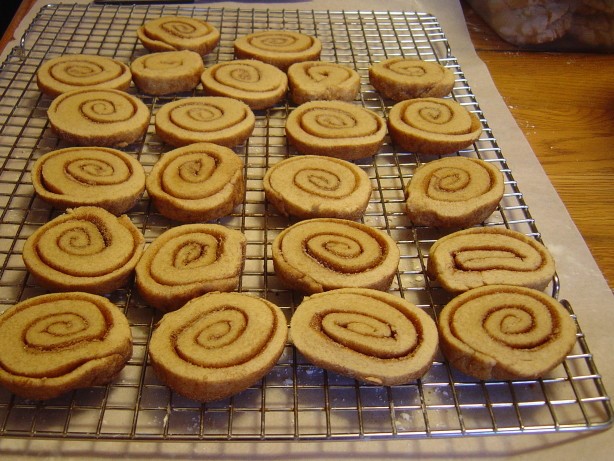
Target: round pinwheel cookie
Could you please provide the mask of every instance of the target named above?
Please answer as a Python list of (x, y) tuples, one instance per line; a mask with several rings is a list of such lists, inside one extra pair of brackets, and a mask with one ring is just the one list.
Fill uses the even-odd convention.
[(124, 213), (133, 207), (139, 199), (145, 189), (145, 172), (143, 167), (136, 159), (125, 153), (116, 149), (99, 147), (72, 147), (49, 152), (41, 156), (35, 163), (32, 170), (32, 183), (37, 194), (45, 201), (61, 208), (84, 206), (97, 206), (117, 215)]
[(220, 38), (220, 33), (218, 29), (208, 22), (195, 18), (190, 17), (172, 16), (165, 16), (147, 22), (137, 29), (137, 36), (144, 46), (150, 51), (156, 52), (186, 50), (191, 50), (203, 56), (211, 52), (218, 45)]
[(397, 270), (400, 258), (400, 252), (394, 240), (382, 231), (354, 221), (330, 218), (318, 218), (299, 222), (284, 230), (274, 239), (272, 247), (272, 256), (276, 274), (286, 286), (307, 293), (314, 293), (349, 287), (370, 288), (382, 290), (388, 289)]
[(242, 202), (244, 193), (243, 160), (229, 148), (210, 143), (195, 143), (170, 151), (163, 155), (153, 167), (146, 180), (146, 189), (154, 205), (161, 214), (171, 219), (183, 222), (199, 222), (213, 220), (230, 214), (235, 207)]
[(304, 61), (315, 60), (319, 59), (322, 47), (321, 41), (317, 38), (306, 34), (285, 30), (267, 30), (253, 33), (236, 39), (234, 43), (234, 48), (235, 56), (240, 59), (256, 59), (275, 66), (285, 71), (294, 63)]
[(204, 90), (207, 95), (233, 98), (243, 102), (254, 110), (265, 109), (273, 106), (284, 98), (288, 87), (288, 79), (285, 73), (274, 66), (260, 61), (252, 60), (235, 60), (227, 62), (221, 62), (206, 69), (201, 76), (201, 80)]
[(209, 142), (232, 148), (244, 142), (251, 134), (255, 125), (255, 116), (249, 106), (238, 100), (226, 97), (200, 97), (182, 98), (164, 105), (156, 112), (155, 123), (156, 133), (167, 143), (177, 147), (200, 142)]
[(107, 89), (83, 89), (70, 91), (62, 94), (54, 99), (47, 112), (51, 127), (60, 138), (74, 144), (87, 146), (122, 147), (136, 141), (146, 133), (150, 120), (150, 112), (146, 105), (137, 98), (123, 91)]
[(156, 375), (172, 389), (183, 396), (199, 401), (208, 401), (226, 398), (248, 388), (264, 376), (277, 362), (286, 344), (288, 331), (286, 318), (279, 307), (266, 300), (239, 293), (209, 293), (190, 301), (179, 310), (165, 314), (153, 332), (149, 348), (149, 356)]
[(369, 79), (374, 88), (385, 97), (397, 101), (409, 99), (429, 97), (443, 97), (450, 93), (455, 83), (455, 75), (451, 70), (435, 62), (421, 60), (413, 58), (394, 57), (374, 64), (369, 69)]
[(139, 89), (149, 95), (164, 95), (179, 92), (190, 91), (196, 88), (200, 82), (200, 77), (205, 68), (202, 58), (197, 52), (186, 50), (145, 54), (134, 60), (131, 65), (132, 78)]
[(191, 299), (206, 293), (214, 291), (226, 292), (234, 290), (238, 285), (245, 258), (246, 238), (240, 231), (213, 224), (189, 224), (175, 227), (168, 230), (155, 239), (146, 249), (136, 267), (136, 285), (139, 292), (146, 302), (159, 310), (168, 311), (178, 309)]
[(36, 230), (25, 242), (22, 257), (25, 265), (42, 287), (57, 291), (81, 291), (98, 294), (108, 293), (122, 286), (127, 282), (143, 252), (144, 237), (126, 215), (117, 217), (102, 208), (85, 206), (69, 210)]
[(414, 224), (439, 227), (469, 227), (482, 222), (496, 209), (504, 194), (504, 182), (502, 173), (493, 164), (479, 159), (462, 157), (447, 157), (423, 164), (418, 167), (406, 188), (407, 202), (406, 212)]
[(132, 77), (131, 70), (126, 64), (104, 56), (80, 54), (71, 54), (50, 59), (42, 64), (36, 74), (38, 87), (44, 93), (54, 97), (69, 91), (87, 88), (95, 88), (124, 90), (129, 87)]
[(124, 314), (106, 298), (86, 293), (69, 292), (37, 296), (10, 307), (0, 317), (0, 348), (3, 352), (0, 357), (0, 385), (23, 398), (40, 400), (53, 398), (71, 390), (109, 383), (120, 372), (132, 355), (132, 339), (130, 327)]
[(548, 249), (536, 240), (516, 231), (501, 227), (479, 227), (458, 231), (438, 239), (431, 247), (426, 271), (430, 278), (435, 279), (449, 292), (460, 292), (486, 285), (503, 284), (521, 286), (542, 290), (551, 282), (555, 274), (555, 263)]
[(559, 302), (539, 291), (528, 288), (508, 285), (491, 285), (470, 290), (456, 297), (445, 306), (439, 317), (440, 346), (451, 365), (464, 373), (479, 379), (531, 379), (542, 377), (562, 362), (575, 345), (577, 329), (569, 314)]
[(360, 76), (355, 70), (347, 66), (337, 63), (321, 61), (305, 61), (291, 65), (287, 72), (289, 81), (290, 95), (294, 103), (299, 104), (315, 100), (334, 100), (351, 101), (355, 99), (360, 89)]
[(432, 318), (422, 310), (402, 298), (376, 290), (356, 288), (346, 288), (315, 294), (304, 299), (292, 316), (290, 330), (292, 342), (308, 361), (318, 366), (361, 381), (379, 385), (399, 385), (421, 377), (431, 368), (438, 344), (437, 328)]
[(482, 132), (482, 126), (478, 117), (457, 102), (450, 99), (432, 98), (423, 98), (402, 101), (394, 105), (390, 111), (388, 118), (388, 129), (394, 143), (407, 151), (425, 154), (448, 154), (466, 148), (479, 139)]
[(287, 118), (285, 130), (288, 142), (301, 154), (323, 155), (348, 160), (353, 160), (375, 155), (378, 151), (384, 140), (386, 133), (386, 122), (374, 112), (354, 104), (341, 101), (313, 101), (301, 105), (292, 111)]
[(355, 164), (337, 158), (310, 155), (293, 157), (283, 160), (269, 168), (264, 176), (263, 185), (266, 197), (281, 213), (287, 216), (295, 216), (303, 219), (325, 217), (348, 219), (357, 219), (365, 213), (372, 190), (371, 182), (366, 172)]

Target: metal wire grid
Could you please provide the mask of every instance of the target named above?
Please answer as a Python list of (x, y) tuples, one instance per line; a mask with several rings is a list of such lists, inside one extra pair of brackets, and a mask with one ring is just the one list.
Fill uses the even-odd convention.
[[(584, 337), (579, 327), (577, 345), (564, 363), (542, 380), (480, 382), (454, 371), (440, 355), (424, 378), (405, 385), (386, 387), (363, 384), (309, 365), (290, 344), (271, 373), (246, 391), (223, 401), (201, 404), (174, 394), (156, 378), (147, 361), (148, 339), (160, 315), (143, 303), (131, 285), (108, 295), (128, 316), (134, 337), (134, 355), (117, 379), (109, 385), (82, 389), (46, 402), (24, 400), (0, 389), (0, 435), (7, 437), (152, 440), (297, 440), (446, 437), (603, 429), (612, 423), (612, 410)], [(453, 69), (457, 78), (452, 97), (480, 116), (485, 131), (481, 139), (459, 155), (475, 156), (497, 164), (506, 177), (506, 191), (500, 206), (484, 225), (509, 227), (539, 238), (539, 233), (491, 131), (435, 17), (419, 13), (224, 9), (153, 5), (132, 7), (60, 4), (45, 6), (32, 22), (19, 47), (14, 48), (0, 70), (0, 201), (2, 208), (0, 226), (0, 301), (3, 308), (44, 292), (27, 274), (20, 255), (23, 243), (36, 228), (61, 213), (35, 197), (30, 177), (31, 164), (42, 154), (65, 146), (49, 129), (46, 112), (51, 100), (39, 93), (34, 79), (41, 61), (67, 53), (90, 53), (112, 57), (127, 63), (145, 52), (135, 37), (135, 29), (145, 21), (164, 15), (196, 16), (208, 20), (221, 30), (221, 43), (205, 61), (205, 65), (233, 59), (233, 41), (237, 36), (263, 29), (291, 29), (318, 36), (323, 42), (322, 59), (351, 64), (362, 77), (359, 103), (385, 117), (390, 106), (368, 85), (368, 65), (396, 54), (437, 61)], [(261, 179), (268, 167), (293, 153), (285, 142), (284, 123), (292, 106), (287, 102), (257, 114), (256, 129), (246, 144), (234, 150), (245, 160), (246, 191), (244, 204), (219, 223), (243, 231), (248, 238), (247, 257), (239, 291), (266, 298), (281, 306), (288, 319), (302, 298), (279, 284), (270, 261), (272, 239), (293, 222), (279, 215), (265, 200)], [(423, 160), (416, 154), (398, 151), (387, 139), (378, 156), (356, 162), (369, 173), (374, 190), (363, 222), (389, 233), (398, 243), (402, 255), (398, 273), (390, 291), (414, 303), (435, 317), (451, 296), (424, 275), (430, 245), (444, 233), (436, 229), (412, 226), (403, 210), (403, 187)], [(174, 224), (157, 213), (145, 196), (128, 215), (150, 241)], [(169, 151), (151, 127), (143, 140), (125, 148), (149, 170), (163, 152)], [(174, 98), (190, 96), (200, 91), (168, 97), (140, 95), (134, 87), (129, 90), (140, 97), (153, 112)], [(558, 295), (557, 279), (552, 283), (552, 295)]]

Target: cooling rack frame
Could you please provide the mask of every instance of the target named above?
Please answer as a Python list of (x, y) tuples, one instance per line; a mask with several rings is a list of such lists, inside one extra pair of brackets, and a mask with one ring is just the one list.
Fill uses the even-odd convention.
[[(603, 430), (612, 424), (612, 407), (579, 324), (576, 345), (563, 364), (542, 379), (515, 381), (479, 381), (457, 372), (438, 354), (430, 371), (421, 379), (401, 386), (386, 387), (364, 384), (309, 365), (289, 343), (276, 366), (265, 378), (240, 394), (222, 401), (200, 404), (173, 393), (156, 378), (147, 360), (148, 339), (160, 314), (142, 303), (132, 284), (107, 296), (127, 314), (134, 337), (134, 356), (111, 384), (78, 390), (48, 401), (28, 401), (0, 389), (0, 437), (102, 440), (238, 441), (259, 440), (336, 440), (451, 437)], [(135, 30), (142, 22), (163, 15), (197, 16), (216, 25), (221, 30), (221, 43), (205, 60), (205, 66), (233, 58), (232, 42), (238, 36), (258, 30), (287, 28), (318, 36), (323, 42), (322, 60), (350, 63), (361, 75), (361, 93), (355, 102), (385, 117), (392, 103), (381, 98), (368, 82), (368, 65), (386, 57), (401, 55), (436, 61), (452, 69), (457, 77), (451, 97), (479, 116), (483, 126), (482, 138), (458, 155), (477, 157), (497, 165), (505, 177), (505, 195), (498, 209), (483, 225), (510, 227), (540, 240), (540, 235), (521, 192), (436, 17), (426, 13), (380, 11), (320, 11), (236, 9), (173, 5), (94, 5), (61, 4), (44, 6), (30, 24), (19, 46), (14, 48), (0, 68), (0, 239), (0, 312), (16, 302), (45, 292), (29, 276), (20, 257), (24, 240), (42, 224), (63, 212), (45, 203), (34, 194), (29, 171), (39, 155), (66, 146), (50, 129), (45, 112), (52, 99), (39, 94), (35, 74), (43, 60), (67, 53), (88, 53), (104, 55), (127, 63), (146, 52), (136, 39)], [(243, 231), (248, 239), (246, 264), (238, 291), (266, 298), (283, 308), (288, 321), (302, 297), (279, 284), (271, 263), (271, 242), (278, 233), (294, 221), (279, 215), (265, 200), (261, 181), (267, 167), (293, 154), (284, 139), (284, 121), (294, 106), (287, 100), (270, 109), (256, 112), (256, 129), (248, 141), (234, 150), (245, 162), (245, 201), (232, 214), (216, 222)], [(412, 225), (403, 211), (404, 188), (416, 167), (428, 159), (396, 149), (388, 137), (377, 156), (355, 162), (368, 172), (374, 192), (362, 222), (391, 234), (401, 249), (401, 264), (390, 291), (425, 309), (434, 319), (451, 296), (424, 275), (429, 247), (445, 231)], [(144, 233), (147, 243), (174, 224), (157, 213), (145, 195), (127, 215)], [(168, 147), (156, 136), (152, 122), (144, 139), (122, 149), (140, 160), (147, 171)], [(202, 90), (163, 97), (144, 96), (133, 85), (129, 91), (142, 99), (154, 114), (161, 105), (177, 98), (201, 94)], [(558, 278), (548, 288), (558, 298)], [(568, 301), (562, 300), (572, 316), (577, 319)]]

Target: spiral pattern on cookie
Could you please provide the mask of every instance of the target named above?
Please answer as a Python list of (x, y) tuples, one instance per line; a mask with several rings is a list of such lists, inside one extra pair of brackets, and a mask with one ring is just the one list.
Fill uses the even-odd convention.
[(500, 227), (479, 227), (455, 232), (439, 239), (430, 249), (427, 270), (430, 277), (438, 280), (445, 289), (452, 292), (461, 292), (484, 285), (503, 284), (522, 286), (542, 290), (551, 282), (555, 272), (555, 263), (548, 249), (536, 240), (516, 231)]
[(131, 332), (127, 320), (118, 308), (104, 297), (83, 293), (68, 293), (42, 295), (22, 302), (6, 310), (0, 318), (0, 343), (3, 353), (0, 359), (0, 384), (24, 398), (47, 399), (55, 397), (70, 390), (108, 382), (121, 370), (132, 353)]
[(136, 159), (121, 151), (109, 148), (87, 147), (75, 147), (56, 150), (43, 155), (35, 163), (32, 172), (32, 181), (36, 192), (46, 201), (63, 208), (88, 205), (99, 206), (114, 214), (120, 214), (131, 208), (140, 197), (145, 188), (145, 173), (143, 167)]
[(414, 224), (445, 227), (467, 227), (480, 223), (493, 213), (503, 196), (504, 190), (503, 175), (497, 167), (490, 163), (479, 159), (462, 157), (448, 157), (426, 163), (417, 168), (407, 187), (407, 212)]
[(100, 294), (109, 292), (123, 285), (131, 274), (142, 253), (144, 238), (127, 216), (116, 217), (102, 208), (94, 207), (82, 207), (73, 209), (47, 223), (33, 233), (26, 241), (23, 251), (24, 263), (40, 284), (48, 288), (60, 291), (74, 290)]
[(287, 89), (288, 83), (286, 74), (274, 66), (255, 60), (237, 60), (226, 62), (221, 62), (206, 69), (200, 78), (206, 94), (216, 96), (223, 96), (240, 100), (253, 109), (263, 109), (273, 106), (284, 97)]
[(265, 175), (263, 185), (266, 196), (282, 214), (295, 216), (303, 218), (332, 217), (347, 219), (356, 219), (363, 214), (368, 204), (372, 189), (370, 179), (364, 170), (352, 163), (335, 158), (318, 156), (300, 156), (286, 159), (272, 166)]
[(388, 289), (399, 264), (399, 250), (394, 241), (384, 232), (353, 221), (329, 218), (319, 218), (299, 222), (281, 232), (273, 241), (273, 260), (276, 273), (285, 284), (308, 293), (320, 292), (343, 287), (356, 287), (382, 289)]
[(182, 395), (201, 401), (220, 399), (236, 393), (250, 386), (268, 372), (281, 355), (287, 339), (287, 327), (285, 317), (280, 308), (266, 300), (239, 293), (210, 293), (194, 299), (178, 310), (165, 315), (152, 335), (149, 352), (154, 369), (162, 381)]
[(443, 97), (450, 93), (455, 83), (454, 73), (449, 69), (435, 62), (418, 60), (411, 58), (395, 57), (376, 63), (369, 68), (369, 76), (371, 84), (385, 97), (398, 101), (415, 98), (436, 97)]
[(443, 351), (453, 366), (468, 374), (481, 379), (493, 379), (533, 378), (542, 376), (561, 362), (573, 347), (576, 337), (576, 328), (568, 312), (554, 299), (539, 291), (528, 288), (505, 285), (493, 285), (473, 289), (458, 296), (445, 306), (439, 317), (440, 337)]
[(54, 96), (73, 90), (91, 87), (124, 90), (129, 87), (132, 76), (129, 67), (125, 64), (110, 58), (95, 55), (75, 54), (57, 57), (43, 63), (37, 72), (37, 84), (44, 93)]
[(478, 117), (453, 100), (437, 98), (424, 98), (403, 101), (394, 105), (389, 114), (388, 123), (390, 133), (394, 142), (404, 149), (415, 152), (429, 154), (441, 154), (452, 153), (469, 146), (480, 137), (482, 130), (481, 122)]
[(360, 88), (360, 76), (355, 70), (347, 66), (331, 62), (317, 61), (307, 61), (293, 64), (287, 71), (291, 96), (296, 105), (315, 100), (333, 100), (352, 101), (358, 93)]
[(438, 345), (438, 336), (435, 322), (422, 310), (405, 300), (390, 294), (374, 290), (359, 289), (340, 289), (310, 296), (299, 305), (291, 319), (291, 337), (296, 348), (311, 362), (319, 366), (360, 380), (382, 385), (402, 384), (424, 375), (431, 366)]
[(176, 16), (165, 16), (147, 22), (137, 30), (137, 35), (145, 47), (151, 51), (159, 51), (190, 50), (196, 52), (202, 56), (207, 54), (213, 50), (218, 43), (220, 38), (220, 33), (218, 29), (208, 22), (196, 18)]
[(166, 142), (177, 147), (199, 142), (209, 142), (228, 147), (233, 147), (242, 143), (251, 135), (255, 125), (255, 117), (249, 106), (235, 99), (223, 97), (194, 97), (180, 99), (162, 106), (156, 115), (155, 126), (157, 134)]
[(141, 56), (133, 61), (130, 66), (135, 84), (145, 93), (155, 95), (160, 95), (193, 90), (200, 82), (200, 77), (205, 68), (202, 57), (198, 53), (188, 50), (170, 51), (155, 53), (151, 53)]
[(239, 38), (235, 40), (234, 45), (235, 56), (240, 59), (256, 59), (273, 65), (285, 71), (291, 64), (302, 61), (315, 60), (319, 58), (322, 47), (321, 41), (317, 38), (306, 34), (285, 30), (270, 30), (266, 31), (256, 32)]
[(61, 138), (79, 145), (116, 146), (126, 145), (139, 139), (148, 129), (150, 115), (149, 110), (142, 101), (124, 92), (116, 90), (90, 89), (69, 91), (55, 98), (48, 110), (48, 115), (51, 126)]
[(246, 239), (241, 232), (214, 224), (193, 224), (175, 227), (163, 233), (148, 246), (136, 267), (136, 285), (143, 298), (152, 306), (164, 311), (177, 309), (191, 299), (211, 291), (232, 291), (238, 286), (245, 255)]
[(243, 175), (243, 161), (229, 148), (210, 143), (196, 143), (167, 152), (155, 165), (146, 180), (146, 188), (154, 204), (160, 213), (169, 218), (184, 222), (206, 221), (225, 216), (231, 212), (235, 206), (242, 202), (244, 190)]
[(313, 101), (301, 105), (292, 111), (287, 119), (285, 130), (288, 142), (295, 147), (297, 151), (303, 154), (325, 155), (350, 160), (362, 158), (374, 155), (382, 144), (386, 131), (386, 125), (383, 119), (375, 113), (367, 109), (350, 103), (339, 101)]

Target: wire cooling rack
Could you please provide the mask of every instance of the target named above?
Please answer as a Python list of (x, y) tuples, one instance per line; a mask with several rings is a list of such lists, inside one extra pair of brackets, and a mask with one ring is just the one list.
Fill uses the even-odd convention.
[[(176, 440), (302, 440), (445, 437), (591, 430), (610, 427), (612, 409), (580, 327), (576, 346), (564, 363), (543, 379), (515, 381), (478, 381), (451, 369), (442, 356), (437, 356), (430, 371), (420, 380), (393, 387), (367, 385), (312, 366), (289, 344), (271, 373), (249, 389), (226, 400), (201, 404), (174, 394), (156, 378), (147, 360), (148, 340), (160, 315), (141, 301), (132, 285), (108, 295), (128, 316), (134, 339), (134, 355), (119, 376), (109, 385), (78, 390), (45, 402), (25, 400), (0, 389), (0, 436), (78, 439)], [(234, 38), (261, 29), (290, 29), (317, 36), (323, 41), (322, 59), (350, 64), (362, 76), (359, 103), (385, 117), (390, 106), (368, 83), (368, 66), (384, 58), (401, 55), (437, 61), (455, 71), (457, 81), (451, 96), (481, 118), (484, 130), (481, 139), (458, 155), (478, 157), (497, 165), (505, 176), (505, 196), (485, 225), (510, 227), (539, 239), (539, 233), (508, 166), (435, 16), (409, 12), (382, 12), (221, 9), (164, 5), (116, 6), (60, 4), (44, 6), (0, 69), (0, 202), (2, 207), (0, 230), (0, 310), (44, 291), (29, 277), (20, 256), (25, 240), (35, 229), (61, 213), (35, 196), (30, 175), (33, 162), (44, 153), (67, 146), (52, 133), (45, 113), (51, 101), (37, 90), (35, 74), (43, 60), (71, 52), (105, 55), (127, 63), (146, 52), (136, 39), (135, 31), (143, 22), (164, 15), (195, 16), (209, 21), (221, 30), (221, 43), (205, 60), (205, 65), (233, 59)], [(282, 308), (289, 319), (302, 298), (279, 284), (271, 263), (271, 242), (279, 231), (292, 223), (266, 203), (261, 182), (266, 168), (292, 154), (284, 135), (284, 122), (292, 106), (287, 101), (257, 114), (256, 129), (248, 141), (234, 150), (245, 162), (246, 191), (244, 203), (219, 223), (243, 231), (248, 239), (246, 264), (238, 290), (268, 299)], [(417, 305), (434, 317), (451, 297), (424, 275), (430, 245), (443, 234), (437, 229), (412, 226), (405, 214), (403, 188), (423, 159), (414, 153), (398, 151), (388, 138), (376, 157), (357, 162), (372, 180), (373, 194), (363, 221), (390, 234), (398, 243), (402, 255), (399, 269), (390, 291)], [(175, 224), (158, 214), (145, 196), (128, 215), (149, 241)], [(156, 136), (152, 124), (143, 140), (123, 149), (140, 160), (147, 172), (168, 147)], [(134, 85), (129, 91), (139, 96), (155, 115), (160, 106), (176, 98), (196, 95), (201, 91), (164, 97), (140, 95)], [(558, 281), (552, 282), (552, 295), (558, 296)]]

